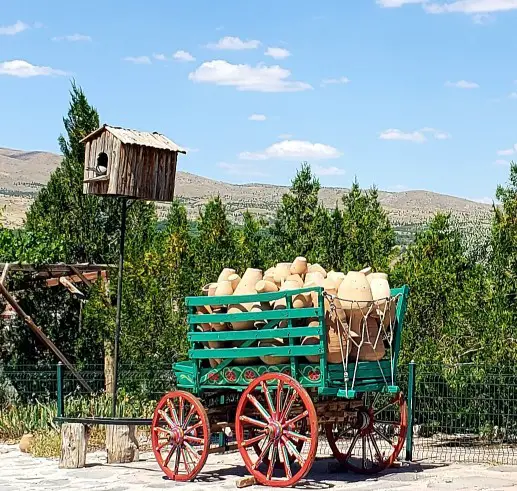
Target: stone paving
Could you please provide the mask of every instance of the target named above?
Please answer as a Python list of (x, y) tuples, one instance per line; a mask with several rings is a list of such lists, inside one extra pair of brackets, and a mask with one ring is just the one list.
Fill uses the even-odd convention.
[[(21, 453), (16, 445), (0, 445), (0, 491), (36, 490), (40, 491), (53, 490), (77, 490), (106, 491), (180, 489), (188, 491), (236, 489), (235, 484), (237, 478), (247, 474), (238, 453), (210, 456), (204, 469), (194, 483), (175, 483), (165, 479), (151, 454), (143, 454), (140, 461), (130, 464), (106, 465), (104, 452), (89, 453), (87, 457), (87, 468), (72, 470), (59, 469), (57, 460), (37, 458)], [(461, 465), (436, 465), (424, 463), (410, 465), (370, 478), (342, 472), (332, 472), (334, 467), (332, 459), (322, 459), (316, 461), (306, 480), (299, 482), (297, 488), (307, 490), (342, 489), (364, 491), (387, 490), (391, 491), (448, 490), (505, 490), (517, 487), (517, 466)], [(266, 488), (255, 486), (249, 489), (261, 490)]]

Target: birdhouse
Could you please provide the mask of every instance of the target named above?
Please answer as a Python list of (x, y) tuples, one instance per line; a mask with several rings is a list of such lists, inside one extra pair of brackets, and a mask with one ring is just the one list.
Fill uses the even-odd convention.
[(139, 131), (104, 125), (81, 140), (85, 145), (85, 154), (83, 192), (87, 194), (124, 197), (158, 201), (172, 201), (174, 196), (175, 177), (178, 153), (187, 154), (184, 150), (162, 134)]

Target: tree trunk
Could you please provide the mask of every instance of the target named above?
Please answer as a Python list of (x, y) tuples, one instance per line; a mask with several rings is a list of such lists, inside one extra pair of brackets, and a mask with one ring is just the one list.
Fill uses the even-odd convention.
[(113, 350), (111, 341), (105, 339), (104, 344), (104, 366), (105, 388), (106, 394), (112, 394), (114, 379), (114, 367)]
[(138, 442), (136, 436), (136, 427), (133, 425), (107, 425), (106, 434), (106, 446), (108, 463), (127, 463), (139, 460), (139, 455)]
[(85, 425), (80, 423), (63, 423), (61, 430), (61, 453), (59, 465), (60, 468), (81, 468), (85, 466), (88, 435), (88, 432)]

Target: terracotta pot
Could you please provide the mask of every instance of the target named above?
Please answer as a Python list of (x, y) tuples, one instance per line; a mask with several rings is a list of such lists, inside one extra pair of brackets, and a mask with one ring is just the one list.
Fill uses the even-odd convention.
[(241, 280), (240, 276), (237, 274), (233, 274), (228, 277), (228, 281), (230, 281), (233, 290), (234, 292)]
[(314, 271), (316, 272), (307, 273), (305, 276), (305, 284), (304, 286), (312, 282), (314, 285), (319, 286), (323, 286), (324, 277), (322, 273), (318, 271)]
[(371, 306), (373, 300), (371, 288), (364, 274), (359, 272), (350, 271), (342, 282), (338, 290), (338, 296), (341, 300), (342, 306), (350, 317), (352, 314), (361, 313), (366, 314)]
[[(258, 303), (254, 303), (250, 310), (250, 312), (257, 312), (268, 311), (272, 309), (271, 303), (269, 302), (260, 302)], [(258, 328), (262, 327), (266, 324), (266, 320), (260, 320), (258, 321), (253, 321), (253, 327)]]
[[(227, 280), (225, 280), (218, 282), (217, 285), (215, 292), (215, 296), (226, 296), (231, 295), (233, 294), (233, 290), (231, 284), (231, 282)], [(212, 311), (214, 312), (224, 307), (224, 305), (213, 305), (212, 307)]]
[(274, 275), (275, 283), (280, 286), (283, 282), (290, 274), (290, 268), (292, 263), (278, 263), (276, 267), (275, 266), (275, 271)]
[(320, 265), (316, 263), (317, 264), (311, 264), (308, 268), (308, 273), (316, 272), (320, 272), (325, 278), (327, 275), (327, 273), (325, 269)]
[(390, 326), (394, 326), (396, 316), (396, 312), (398, 297), (392, 297), (389, 302), (386, 302), (382, 309), (378, 308), (377, 311), (377, 316), (382, 320), (383, 326), (388, 330)]
[(268, 281), (272, 283), (273, 283), (279, 287), (280, 285), (275, 282), (274, 272), (273, 274), (269, 273), (271, 274), (264, 274), (263, 280)]
[[(280, 356), (264, 355), (259, 358), (267, 365), (274, 365), (285, 364), (289, 362), (289, 357), (285, 356)], [(260, 347), (264, 347), (283, 346), (284, 344), (282, 339), (268, 339), (259, 341), (258, 346)]]
[(274, 266), (269, 268), (264, 272), (264, 276), (274, 276), (275, 271), (275, 267)]
[(359, 343), (363, 340), (360, 347), (353, 345), (351, 350), (350, 357), (359, 361), (377, 361), (383, 358), (385, 354), (385, 349), (382, 334), (379, 336), (379, 325), (378, 320), (370, 316), (362, 326), (361, 336), (363, 336), (356, 341)]
[[(311, 345), (318, 344), (319, 342), (319, 336), (308, 336), (304, 338), (303, 339), (301, 344), (304, 345)], [(319, 363), (320, 359), (320, 355), (310, 355), (305, 358), (311, 363)], [(320, 322), (316, 320), (312, 320), (308, 325), (308, 327), (318, 327)]]
[(366, 276), (368, 281), (371, 283), (372, 280), (375, 279), (383, 279), (388, 280), (388, 274), (380, 272), (375, 272), (377, 273), (371, 273)]
[(370, 282), (370, 287), (372, 292), (372, 296), (376, 306), (379, 310), (384, 311), (386, 304), (391, 297), (391, 293), (390, 286), (387, 279), (380, 277), (375, 277)]
[(335, 283), (332, 279), (327, 277), (323, 281), (323, 285), (324, 291), (332, 295), (336, 296), (337, 294), (337, 289)]
[[(258, 269), (248, 268), (242, 277), (237, 287), (234, 292), (234, 295), (256, 294), (256, 283), (262, 279), (262, 271)], [(233, 314), (241, 312), (249, 312), (253, 306), (252, 301), (251, 303), (235, 304), (230, 305), (228, 309), (228, 313)], [(253, 328), (253, 321), (243, 321), (241, 322), (234, 322), (232, 325), (234, 330), (244, 330)]]
[[(292, 302), (293, 308), (300, 308), (309, 307), (312, 303), (312, 301), (310, 293), (304, 293), (293, 296)], [(292, 279), (286, 279), (279, 291), (295, 290), (303, 287), (303, 282), (300, 286), (300, 281), (298, 275), (291, 275)], [(276, 301), (285, 306), (286, 306), (285, 299), (281, 299)]]
[(287, 282), (290, 281), (295, 282), (298, 284), (298, 288), (302, 288), (304, 283), (303, 279), (302, 278), (299, 274), (292, 274), (288, 276), (287, 277), (285, 281)]
[(263, 293), (276, 292), (279, 290), (278, 289), (277, 285), (273, 282), (265, 280), (260, 280), (256, 285), (256, 289), (257, 293)]
[(327, 279), (329, 279), (334, 282), (336, 290), (338, 290), (340, 285), (344, 279), (346, 275), (344, 273), (340, 272), (330, 271), (327, 275)]
[(216, 295), (215, 294), (215, 291), (217, 287), (217, 283), (212, 283), (205, 285), (202, 289), (202, 291), (203, 295), (212, 296)]
[(211, 368), (215, 368), (223, 361), (222, 359), (218, 359), (212, 358), (208, 360), (211, 367)]
[(297, 257), (293, 262), (290, 268), (290, 273), (293, 274), (304, 275), (307, 271), (307, 259), (304, 257)]
[(235, 269), (229, 268), (224, 268), (220, 274), (217, 280), (217, 284), (218, 283), (222, 281), (228, 280), (229, 276), (230, 276), (236, 273)]
[[(260, 358), (254, 357), (245, 357), (241, 358), (237, 358), (233, 360), (233, 363), (237, 365), (253, 365), (258, 363), (259, 359)], [(232, 342), (233, 347), (237, 348), (237, 347), (241, 346), (244, 342), (245, 341), (236, 341)]]
[[(197, 306), (196, 309), (197, 314), (203, 315), (212, 313), (211, 306)], [(202, 328), (199, 330), (208, 331), (210, 328), (210, 323), (206, 323), (202, 324), (198, 324), (198, 328)]]
[(342, 325), (338, 325), (334, 323), (333, 325), (329, 325), (327, 331), (327, 362), (332, 364), (343, 363), (343, 357), (346, 357), (347, 349), (350, 350), (350, 344), (347, 348), (347, 337), (345, 329)]

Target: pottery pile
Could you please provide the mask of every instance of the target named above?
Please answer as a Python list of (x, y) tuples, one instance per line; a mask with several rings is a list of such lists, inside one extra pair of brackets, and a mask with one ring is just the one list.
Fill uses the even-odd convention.
[[(387, 275), (383, 273), (370, 273), (370, 268), (360, 271), (338, 272), (325, 270), (320, 264), (309, 264), (305, 257), (297, 257), (294, 261), (279, 263), (263, 272), (258, 269), (248, 268), (241, 277), (231, 267), (222, 270), (216, 282), (203, 286), (202, 293), (209, 296), (226, 296), (255, 294), (294, 290), (306, 287), (322, 287), (327, 294), (325, 298), (325, 324), (327, 332), (327, 363), (342, 363), (344, 359), (364, 361), (380, 360), (385, 354), (383, 327), (388, 327), (394, 320), (395, 310)], [(219, 313), (239, 313), (286, 309), (286, 297), (272, 302), (229, 303), (222, 305), (197, 307), (200, 314)], [(203, 331), (248, 330), (261, 328), (267, 321), (240, 321), (231, 323), (207, 323), (198, 325), (198, 329)], [(318, 294), (311, 292), (291, 296), (293, 308), (306, 308), (318, 305)], [(264, 355), (260, 357), (261, 362), (270, 365), (289, 363), (289, 357)], [(241, 346), (245, 341), (225, 342), (216, 341), (205, 344), (206, 349)], [(283, 346), (284, 340), (280, 338), (258, 341), (258, 347)], [(250, 365), (260, 363), (258, 358), (234, 358), (233, 364)], [(319, 327), (319, 321), (303, 319), (300, 324), (293, 320), (293, 327), (299, 325)], [(303, 345), (319, 344), (319, 336), (308, 336), (301, 340)], [(308, 361), (315, 363), (319, 361), (319, 355), (307, 357)], [(217, 366), (222, 360), (209, 359), (211, 367)], [(279, 328), (287, 327), (287, 321), (280, 321)]]

